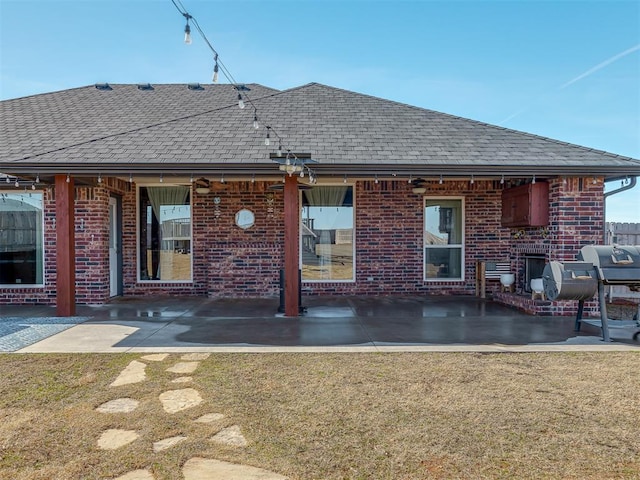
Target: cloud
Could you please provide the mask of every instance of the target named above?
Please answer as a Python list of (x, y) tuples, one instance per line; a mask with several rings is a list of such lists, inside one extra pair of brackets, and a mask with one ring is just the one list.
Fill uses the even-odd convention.
[(640, 43), (620, 53), (615, 55), (608, 59), (595, 66), (578, 76), (562, 85), (559, 89), (563, 89), (569, 86), (590, 75), (623, 57), (632, 53), (640, 49)]
[[(558, 88), (559, 91), (587, 77), (614, 62), (636, 51), (640, 50), (640, 43), (622, 52), (615, 55), (593, 67), (580, 75), (570, 80)], [(502, 125), (531, 109), (531, 104), (513, 113), (498, 123), (498, 125)], [(536, 104), (545, 96), (540, 94), (537, 99)]]

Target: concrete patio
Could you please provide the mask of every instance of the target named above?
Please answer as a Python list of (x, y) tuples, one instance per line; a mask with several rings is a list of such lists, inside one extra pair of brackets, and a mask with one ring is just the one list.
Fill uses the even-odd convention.
[[(580, 332), (574, 332), (574, 317), (531, 316), (493, 302), (472, 297), (434, 296), (350, 297), (305, 297), (306, 314), (297, 318), (285, 317), (277, 313), (278, 299), (218, 299), (174, 297), (153, 298), (123, 297), (101, 306), (78, 306), (76, 318), (55, 317), (55, 308), (47, 306), (0, 306), (0, 342), (13, 337), (13, 346), (5, 347), (4, 351), (32, 352), (213, 351), (465, 351), (546, 351), (576, 349), (581, 350), (640, 350), (640, 344), (631, 338), (638, 327), (634, 321), (612, 321), (610, 327), (612, 342), (603, 343), (598, 319), (586, 320)], [(16, 330), (24, 332), (30, 330), (23, 345), (16, 344)]]

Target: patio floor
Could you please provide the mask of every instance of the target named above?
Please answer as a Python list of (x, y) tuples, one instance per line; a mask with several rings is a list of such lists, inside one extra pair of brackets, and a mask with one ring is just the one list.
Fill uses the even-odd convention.
[[(0, 352), (2, 348), (3, 328), (12, 335), (13, 347), (4, 351), (131, 351), (228, 349), (232, 347), (240, 351), (268, 348), (272, 350), (353, 348), (357, 350), (451, 350), (502, 351), (506, 349), (543, 350), (566, 349), (571, 346), (587, 346), (591, 349), (609, 348), (640, 349), (640, 343), (631, 338), (638, 328), (635, 322), (612, 321), (610, 327), (611, 343), (602, 342), (598, 319), (584, 321), (580, 332), (574, 332), (574, 318), (531, 316), (508, 307), (474, 297), (452, 296), (340, 297), (309, 297), (302, 299), (307, 313), (299, 318), (285, 317), (277, 313), (278, 299), (214, 299), (186, 297), (122, 297), (100, 306), (77, 306), (77, 317), (65, 320), (55, 316), (55, 308), (47, 306), (0, 306)], [(24, 329), (37, 324), (41, 337), (16, 346), (16, 318), (19, 326)], [(43, 325), (52, 324), (54, 329), (48, 335)]]

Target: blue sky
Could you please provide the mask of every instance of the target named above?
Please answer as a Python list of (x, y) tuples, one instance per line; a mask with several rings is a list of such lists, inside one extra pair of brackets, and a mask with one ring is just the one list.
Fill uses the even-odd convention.
[[(259, 83), (282, 90), (311, 82), (318, 82), (640, 159), (640, 3), (636, 1), (530, 1), (524, 0), (504, 1), (300, 0), (294, 1), (182, 0), (183, 5), (196, 19), (238, 83)], [(0, 99), (8, 99), (102, 82), (121, 83), (211, 83), (213, 55), (194, 30), (192, 46), (183, 44), (184, 19), (169, 0), (56, 1), (0, 0)], [(640, 186), (609, 199), (607, 213), (608, 221), (640, 222)]]

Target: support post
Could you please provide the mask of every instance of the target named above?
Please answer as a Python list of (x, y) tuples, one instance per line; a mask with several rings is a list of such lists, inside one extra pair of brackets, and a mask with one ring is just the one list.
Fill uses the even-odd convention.
[(293, 176), (285, 175), (284, 194), (284, 263), (285, 285), (285, 316), (295, 317), (299, 315), (299, 301), (300, 289), (299, 266), (299, 193), (298, 189), (297, 176)]
[(75, 257), (74, 182), (72, 177), (67, 182), (67, 175), (55, 175), (55, 184), (56, 224), (56, 308), (58, 316), (74, 316), (76, 307), (75, 302)]

